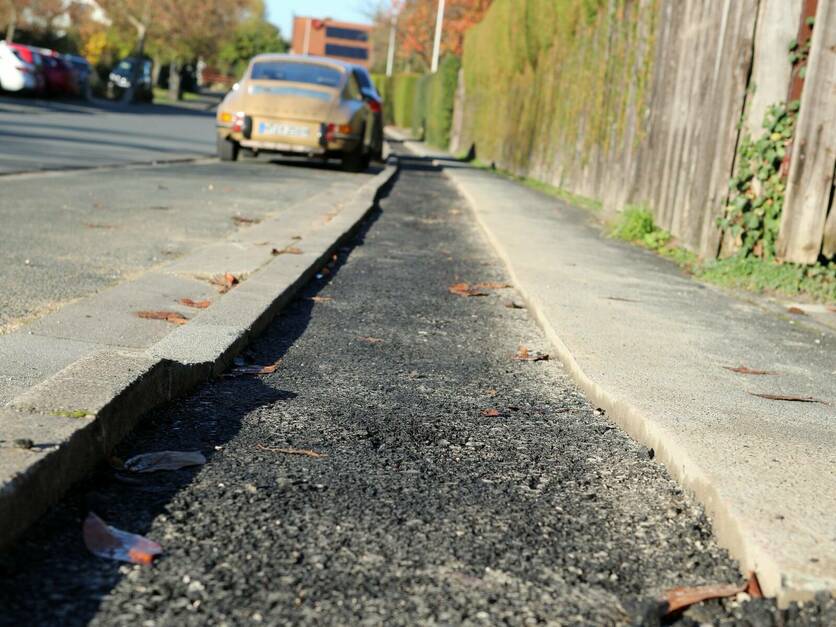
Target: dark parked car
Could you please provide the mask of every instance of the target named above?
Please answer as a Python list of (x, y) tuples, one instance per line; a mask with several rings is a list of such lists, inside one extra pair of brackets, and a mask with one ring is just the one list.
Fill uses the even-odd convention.
[(71, 66), (75, 74), (79, 93), (83, 98), (89, 98), (91, 90), (93, 73), (91, 65), (84, 57), (77, 55), (65, 55), (64, 58)]
[(365, 68), (358, 66), (354, 66), (354, 74), (360, 87), (363, 98), (371, 110), (373, 114), (374, 123), (371, 131), (371, 156), (375, 159), (382, 160), (383, 138), (384, 138), (383, 131), (384, 124), (383, 115), (383, 100), (376, 88), (368, 72)]
[(118, 63), (110, 72), (107, 87), (107, 94), (109, 98), (118, 99), (130, 88), (135, 79), (133, 100), (138, 101), (153, 102), (152, 60), (140, 57), (127, 57)]

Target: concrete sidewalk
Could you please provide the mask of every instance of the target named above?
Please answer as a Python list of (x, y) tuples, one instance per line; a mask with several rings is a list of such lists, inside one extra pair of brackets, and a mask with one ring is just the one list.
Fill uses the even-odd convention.
[[(414, 153), (436, 159), (469, 202), (478, 221), (508, 267), (516, 286), (560, 357), (592, 400), (625, 430), (648, 447), (682, 485), (696, 494), (711, 517), (717, 537), (746, 570), (755, 570), (766, 593), (782, 601), (811, 598), (817, 591), (836, 590), (836, 336), (822, 328), (807, 326), (693, 280), (673, 264), (639, 248), (606, 238), (587, 212), (483, 170), (472, 168), (409, 140), (404, 144)], [(815, 398), (823, 402), (772, 401), (754, 394), (788, 395)], [(773, 373), (757, 376), (728, 370), (741, 365)]]

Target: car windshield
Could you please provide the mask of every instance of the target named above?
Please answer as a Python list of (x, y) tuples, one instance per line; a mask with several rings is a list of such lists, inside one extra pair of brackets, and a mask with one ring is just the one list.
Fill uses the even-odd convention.
[(263, 61), (254, 63), (251, 73), (251, 79), (258, 80), (280, 81), (306, 83), (331, 87), (336, 87), (340, 84), (341, 73), (338, 69), (323, 65), (294, 62), (276, 61)]

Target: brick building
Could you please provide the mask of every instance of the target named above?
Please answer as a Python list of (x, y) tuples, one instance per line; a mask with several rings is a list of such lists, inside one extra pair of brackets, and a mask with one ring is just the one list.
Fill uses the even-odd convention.
[(371, 29), (370, 25), (347, 22), (334, 21), (328, 18), (320, 19), (310, 17), (294, 16), (291, 52), (295, 54), (331, 57), (366, 67), (370, 65), (371, 48), (370, 39)]

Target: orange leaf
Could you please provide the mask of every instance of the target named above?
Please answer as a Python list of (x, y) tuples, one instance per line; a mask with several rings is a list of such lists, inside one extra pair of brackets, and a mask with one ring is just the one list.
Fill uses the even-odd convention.
[(219, 275), (211, 278), (209, 282), (217, 287), (219, 292), (223, 294), (227, 292), (239, 283), (239, 279), (234, 275), (230, 273), (226, 273), (223, 275)]
[(195, 301), (189, 298), (182, 298), (179, 302), (184, 305), (190, 307), (198, 309), (206, 309), (211, 305), (211, 301), (207, 300)]
[(303, 254), (303, 252), (300, 248), (293, 246), (287, 246), (282, 249), (278, 249), (274, 248), (271, 253), (275, 256), (283, 254), (292, 254), (296, 255)]
[(482, 410), (481, 415), (485, 417), (500, 417), (501, 413), (497, 409), (493, 408), (488, 408), (490, 409), (486, 409)]
[(743, 374), (754, 375), (772, 375), (776, 373), (768, 371), (753, 369), (751, 369), (743, 365), (737, 367), (724, 366), (722, 367), (732, 372)]
[(452, 285), (448, 287), (448, 291), (452, 294), (463, 297), (487, 296), (487, 292), (482, 291), (475, 287), (471, 287), (467, 282), (460, 282)]
[(260, 375), (271, 374), (275, 372), (280, 364), (282, 360), (281, 358), (272, 364), (264, 365), (250, 364), (252, 365), (240, 365), (233, 369), (231, 373), (232, 376), (241, 375)]
[(679, 587), (667, 591), (660, 600), (666, 609), (663, 618), (670, 617), (678, 612), (703, 601), (734, 596), (742, 592), (746, 592), (755, 599), (763, 596), (755, 573), (751, 572), (746, 584), (740, 585), (728, 584), (710, 585), (694, 587)]
[(310, 296), (312, 297), (307, 297), (306, 300), (309, 300), (316, 303), (333, 302), (333, 298), (332, 297), (324, 296)]
[(787, 312), (792, 314), (799, 315), (804, 315), (807, 313), (802, 309), (796, 306), (792, 306), (787, 308)]
[(547, 354), (536, 351), (530, 351), (526, 346), (520, 346), (517, 352), (514, 356), (514, 360), (525, 361), (545, 361), (549, 360), (549, 355)]
[(373, 337), (367, 336), (361, 336), (357, 338), (362, 341), (366, 342), (370, 344), (375, 344), (384, 342), (384, 340), (380, 338)]
[(187, 323), (188, 319), (178, 312), (170, 311), (140, 311), (135, 314), (140, 318), (158, 320), (163, 320), (170, 323), (178, 325), (182, 325)]

